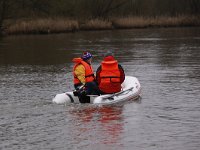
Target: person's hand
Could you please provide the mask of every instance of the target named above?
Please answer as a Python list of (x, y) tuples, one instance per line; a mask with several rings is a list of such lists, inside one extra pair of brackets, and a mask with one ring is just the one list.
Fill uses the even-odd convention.
[(77, 88), (77, 90), (80, 90), (84, 88), (85, 87), (85, 83), (81, 83)]

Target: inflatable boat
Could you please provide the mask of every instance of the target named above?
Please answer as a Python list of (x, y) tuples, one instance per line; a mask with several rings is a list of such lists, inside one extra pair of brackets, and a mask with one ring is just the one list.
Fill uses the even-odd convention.
[[(90, 99), (90, 103), (98, 105), (106, 105), (118, 103), (130, 100), (134, 100), (139, 98), (141, 95), (141, 86), (137, 78), (135, 77), (130, 76), (126, 76), (124, 81), (122, 84), (122, 89), (120, 92), (112, 94), (108, 94), (97, 96), (99, 95), (89, 95)], [(64, 93), (58, 94), (53, 98), (52, 102), (58, 104), (75, 103), (80, 103), (79, 100), (78, 96), (76, 96), (75, 97), (74, 92), (68, 92)]]

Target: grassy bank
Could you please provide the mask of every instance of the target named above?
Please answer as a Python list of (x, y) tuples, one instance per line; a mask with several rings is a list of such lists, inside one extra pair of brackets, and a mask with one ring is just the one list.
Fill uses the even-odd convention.
[(195, 16), (180, 16), (178, 17), (157, 17), (153, 18), (137, 17), (136, 17), (118, 18), (113, 20), (113, 24), (114, 28), (123, 28), (121, 29), (128, 28), (139, 28), (156, 27), (172, 27), (193, 26), (200, 26), (200, 18)]
[(113, 18), (109, 20), (105, 20), (97, 19), (82, 21), (81, 23), (77, 20), (73, 20), (61, 18), (51, 18), (39, 19), (27, 20), (7, 21), (10, 22), (4, 25), (5, 30), (5, 34), (33, 34), (54, 33), (58, 33), (71, 32), (81, 30), (101, 30), (118, 29), (137, 28), (158, 27), (174, 27), (179, 26), (177, 27), (188, 26), (200, 26), (200, 17), (194, 16), (180, 16), (178, 17), (157, 17), (153, 18), (137, 17), (131, 17)]
[(27, 20), (16, 20), (18, 21), (7, 23), (10, 24), (6, 27), (5, 33), (8, 34), (35, 34), (50, 33), (54, 33), (69, 32), (74, 31), (79, 29), (79, 25), (77, 21), (73, 20), (63, 19), (54, 19), (50, 18), (46, 19), (45, 17), (45, 19)]

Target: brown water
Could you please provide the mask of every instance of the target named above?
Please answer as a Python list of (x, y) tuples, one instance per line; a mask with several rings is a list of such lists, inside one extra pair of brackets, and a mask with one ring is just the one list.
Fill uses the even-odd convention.
[[(162, 28), (158, 29), (118, 30), (111, 31), (83, 32), (65, 34), (43, 35), (14, 36), (6, 37), (0, 40), (0, 149), (5, 150), (24, 149), (28, 150), (43, 149), (54, 149), (58, 150), (69, 149), (75, 149), (120, 150), (124, 149), (129, 150), (172, 150), (176, 149), (181, 150), (196, 150), (200, 149), (200, 61), (200, 28), (171, 28), (167, 29)], [(71, 73), (72, 65), (71, 59), (80, 55), (85, 49), (89, 50), (94, 56), (93, 65), (96, 70), (104, 54), (107, 50), (111, 50), (124, 68), (127, 75), (136, 76), (139, 80), (142, 86), (142, 99), (137, 101), (131, 101), (117, 106), (97, 108), (88, 104), (71, 104), (67, 106), (52, 104), (52, 98), (58, 93), (62, 93), (73, 89), (72, 77)]]

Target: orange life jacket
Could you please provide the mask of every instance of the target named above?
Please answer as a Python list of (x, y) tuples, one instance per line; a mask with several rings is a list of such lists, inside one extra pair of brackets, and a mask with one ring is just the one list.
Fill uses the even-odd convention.
[(80, 58), (74, 58), (73, 61), (75, 64), (73, 70), (74, 80), (74, 84), (82, 83), (80, 81), (75, 74), (75, 69), (78, 65), (82, 64), (84, 66), (85, 70), (85, 79), (86, 83), (89, 82), (91, 82), (95, 80), (94, 74), (93, 71), (92, 66), (87, 63)]
[(120, 75), (120, 71), (118, 67), (118, 62), (115, 60), (111, 60), (113, 61), (102, 61), (101, 66), (101, 71), (99, 77), (100, 78), (99, 89), (105, 93), (115, 93), (121, 91)]

